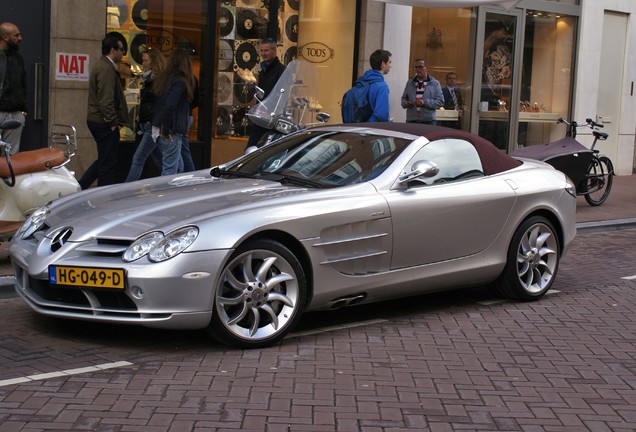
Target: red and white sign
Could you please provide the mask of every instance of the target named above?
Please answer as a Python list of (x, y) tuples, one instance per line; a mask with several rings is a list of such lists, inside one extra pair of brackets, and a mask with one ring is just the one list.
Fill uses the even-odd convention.
[(90, 56), (87, 54), (79, 54), (59, 53), (56, 53), (56, 72), (55, 76), (56, 80), (73, 81), (88, 81), (89, 77), (89, 64)]

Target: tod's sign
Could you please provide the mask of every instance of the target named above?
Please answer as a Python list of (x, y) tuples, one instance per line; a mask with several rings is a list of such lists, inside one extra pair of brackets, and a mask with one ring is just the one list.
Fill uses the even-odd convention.
[(306, 44), (298, 47), (298, 55), (308, 61), (314, 63), (322, 63), (334, 58), (334, 50), (323, 43), (319, 42), (310, 42)]

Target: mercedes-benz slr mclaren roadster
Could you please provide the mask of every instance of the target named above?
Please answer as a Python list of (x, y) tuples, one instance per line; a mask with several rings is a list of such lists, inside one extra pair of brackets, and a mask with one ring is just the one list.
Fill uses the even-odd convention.
[(460, 131), (434, 126), (394, 123), (323, 126), (296, 133), (224, 165), (202, 171), (92, 189), (57, 200), (34, 212), (11, 241), (10, 254), (16, 277), (16, 290), (25, 302), (38, 313), (55, 317), (176, 329), (206, 329), (219, 340), (234, 347), (253, 348), (275, 344), (293, 329), (304, 311), (324, 310), (469, 286), (492, 286), (506, 297), (522, 301), (538, 299), (549, 290), (557, 274), (559, 262), (576, 233), (574, 187), (564, 174), (541, 162), (511, 158), (480, 137)]

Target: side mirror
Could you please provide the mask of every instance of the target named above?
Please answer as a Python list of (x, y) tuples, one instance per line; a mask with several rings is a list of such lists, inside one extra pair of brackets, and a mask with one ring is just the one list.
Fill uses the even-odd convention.
[(322, 123), (327, 123), (330, 119), (330, 114), (329, 114), (325, 112), (319, 112), (316, 116), (316, 120)]
[(419, 160), (414, 163), (411, 168), (411, 171), (405, 174), (401, 175), (398, 179), (399, 183), (405, 183), (420, 177), (429, 178), (436, 176), (439, 172), (439, 168), (437, 164), (429, 160)]
[(243, 155), (247, 155), (259, 149), (258, 148), (258, 147), (253, 145), (248, 147), (247, 147), (244, 151)]
[(261, 88), (257, 86), (255, 86), (255, 96), (258, 100), (262, 100), (264, 97), (264, 90)]

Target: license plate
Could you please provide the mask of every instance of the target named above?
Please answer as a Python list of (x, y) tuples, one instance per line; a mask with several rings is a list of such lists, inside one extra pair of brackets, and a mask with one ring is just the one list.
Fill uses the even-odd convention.
[(84, 267), (58, 266), (49, 266), (49, 280), (51, 284), (59, 285), (119, 289), (124, 289), (125, 274), (123, 269), (100, 268)]

